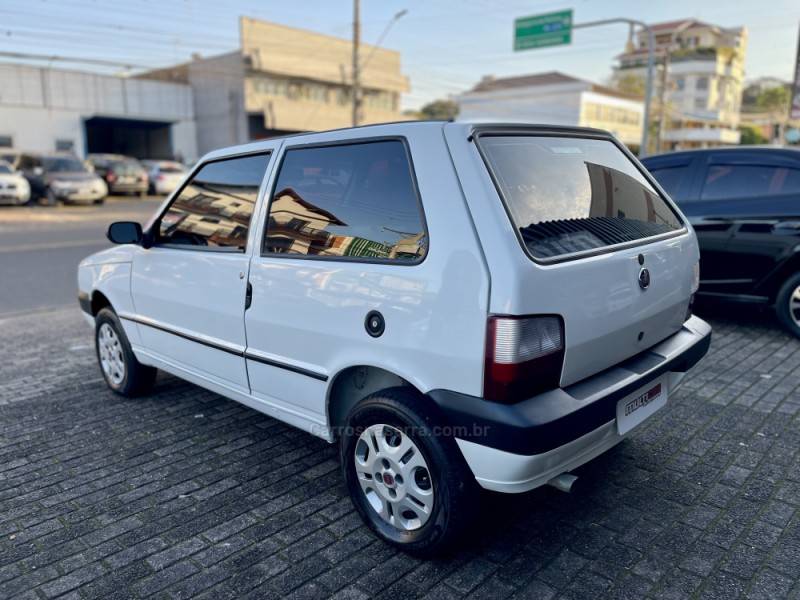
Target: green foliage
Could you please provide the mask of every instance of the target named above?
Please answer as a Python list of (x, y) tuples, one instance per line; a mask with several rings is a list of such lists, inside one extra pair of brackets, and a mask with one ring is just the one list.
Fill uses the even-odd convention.
[(459, 108), (456, 102), (449, 100), (436, 100), (423, 106), (420, 110), (420, 115), (422, 119), (441, 120), (448, 120), (453, 119), (459, 114)]
[(784, 113), (788, 111), (790, 99), (790, 92), (788, 88), (784, 86), (769, 88), (760, 93), (756, 99), (756, 104), (760, 109), (776, 113)]
[(740, 132), (740, 145), (751, 145), (764, 144), (768, 142), (767, 138), (763, 136), (758, 129), (750, 126), (743, 125), (739, 128)]

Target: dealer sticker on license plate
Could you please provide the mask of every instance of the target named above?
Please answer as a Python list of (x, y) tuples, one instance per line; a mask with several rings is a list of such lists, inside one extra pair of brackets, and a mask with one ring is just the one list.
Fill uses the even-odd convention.
[(621, 400), (617, 404), (617, 430), (620, 435), (627, 433), (665, 405), (667, 401), (667, 390), (665, 381), (661, 380), (652, 383)]

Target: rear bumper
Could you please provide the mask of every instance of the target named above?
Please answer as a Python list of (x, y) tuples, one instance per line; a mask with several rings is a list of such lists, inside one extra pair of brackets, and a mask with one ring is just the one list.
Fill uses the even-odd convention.
[(669, 391), (673, 390), (684, 374), (707, 353), (711, 338), (711, 327), (698, 317), (691, 317), (683, 326), (681, 330), (655, 346), (613, 367), (568, 387), (552, 390), (512, 405), (493, 403), (479, 398), (445, 390), (432, 390), (429, 395), (442, 411), (448, 426), (455, 432), (458, 444), (477, 480), (483, 487), (500, 491), (520, 492), (535, 488), (554, 476), (585, 463), (623, 439), (616, 431), (616, 402), (664, 375)]

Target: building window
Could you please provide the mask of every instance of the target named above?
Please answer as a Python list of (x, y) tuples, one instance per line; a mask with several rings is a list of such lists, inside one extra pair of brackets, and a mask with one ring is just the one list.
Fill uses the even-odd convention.
[(74, 150), (74, 140), (68, 139), (57, 139), (55, 143), (55, 150), (58, 152), (70, 152)]
[(13, 140), (12, 136), (8, 135), (0, 135), (0, 148), (9, 148), (13, 147)]
[(698, 77), (696, 81), (696, 89), (699, 90), (707, 90), (709, 85), (709, 81), (708, 77)]
[(694, 108), (700, 110), (704, 110), (707, 106), (707, 102), (706, 98), (696, 98)]
[(675, 80), (675, 84), (676, 90), (681, 91), (685, 90), (685, 81), (684, 77), (677, 77)]

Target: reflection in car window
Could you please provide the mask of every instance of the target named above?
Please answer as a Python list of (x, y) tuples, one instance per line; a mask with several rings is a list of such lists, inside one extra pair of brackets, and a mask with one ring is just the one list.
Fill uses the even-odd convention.
[(705, 200), (728, 199), (796, 193), (800, 193), (800, 170), (786, 167), (759, 165), (714, 164), (709, 166), (700, 198)]
[(489, 135), (478, 138), (513, 222), (531, 256), (538, 258), (551, 258), (634, 241), (678, 230), (682, 227), (677, 216), (623, 152), (610, 141), (586, 138)]
[(271, 203), (264, 252), (302, 255), (408, 261), (417, 261), (424, 255), (427, 245), (424, 223), (404, 144), (397, 139), (335, 146), (291, 149), (286, 152)]
[(269, 159), (268, 153), (212, 162), (202, 167), (183, 189), (161, 218), (159, 226), (159, 242), (163, 243), (245, 250), (248, 231), (260, 187)]

